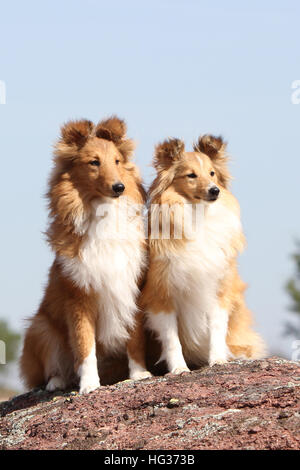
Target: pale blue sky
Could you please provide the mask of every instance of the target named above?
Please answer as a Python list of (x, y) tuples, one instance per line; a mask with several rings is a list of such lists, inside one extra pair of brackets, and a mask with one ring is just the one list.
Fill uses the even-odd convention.
[(115, 1), (85, 0), (17, 1), (1, 2), (0, 37), (0, 80), (6, 81), (7, 103), (0, 106), (1, 204), (1, 295), (0, 316), (8, 318), (13, 326), (21, 330), (23, 318), (35, 312), (41, 298), (52, 256), (42, 236), (46, 226), (46, 206), (43, 196), (51, 164), (51, 147), (58, 134), (60, 124), (71, 118), (85, 117), (95, 121), (114, 112), (128, 120), (129, 135), (138, 141), (136, 156), (146, 182), (150, 182), (154, 171), (149, 167), (155, 143), (167, 136), (177, 136), (185, 139), (188, 148), (199, 134), (207, 132), (223, 135), (228, 141), (232, 160), (231, 169), (234, 176), (233, 191), (240, 201), (243, 223), (248, 241), (248, 249), (239, 261), (244, 280), (249, 283), (248, 302), (255, 315), (259, 329), (273, 350), (291, 354), (291, 340), (281, 338), (282, 324), (287, 317), (288, 300), (283, 288), (294, 267), (288, 257), (293, 250), (293, 240), (300, 232), (299, 215), (300, 173), (299, 140), (300, 105), (291, 105), (291, 83), (300, 77), (299, 19), (300, 5), (298, 1), (197, 1), (189, 0)]

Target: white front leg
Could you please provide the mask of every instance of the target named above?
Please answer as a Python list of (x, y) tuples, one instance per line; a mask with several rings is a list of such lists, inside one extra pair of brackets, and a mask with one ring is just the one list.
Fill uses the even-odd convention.
[(78, 369), (78, 374), (80, 378), (80, 394), (85, 394), (90, 392), (96, 389), (100, 386), (97, 364), (96, 352), (95, 348), (95, 344), (94, 344), (89, 355), (85, 358), (81, 364)]
[(217, 305), (213, 310), (209, 317), (210, 342), (209, 357), (209, 365), (218, 364), (222, 364), (227, 362), (229, 355), (228, 346), (227, 348), (226, 340), (228, 324), (228, 312)]
[(175, 312), (168, 313), (162, 312), (157, 314), (151, 313), (147, 313), (147, 321), (150, 329), (157, 333), (158, 337), (161, 342), (162, 348), (162, 354), (160, 360), (164, 360), (167, 362), (168, 370), (173, 373), (179, 374), (185, 371), (189, 371), (182, 353), (182, 349), (178, 334), (177, 316)]

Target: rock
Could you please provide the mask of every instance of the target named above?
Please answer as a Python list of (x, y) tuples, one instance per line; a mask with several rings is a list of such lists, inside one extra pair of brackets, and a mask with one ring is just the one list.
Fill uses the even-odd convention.
[(274, 357), (260, 361), (235, 361), (228, 364), (202, 368), (191, 373), (177, 376), (153, 377), (139, 382), (129, 381), (103, 387), (85, 396), (72, 392), (62, 394), (36, 390), (0, 404), (0, 449), (160, 449), (164, 450), (225, 449), (300, 449), (300, 364)]
[(171, 398), (168, 403), (167, 406), (169, 408), (171, 408), (178, 407), (180, 403), (180, 400), (177, 398)]

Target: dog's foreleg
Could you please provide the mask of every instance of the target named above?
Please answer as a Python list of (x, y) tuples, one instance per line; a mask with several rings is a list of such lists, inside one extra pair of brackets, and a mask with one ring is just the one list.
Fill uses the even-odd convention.
[(137, 380), (147, 378), (153, 375), (146, 369), (145, 358), (145, 338), (143, 320), (143, 316), (141, 312), (137, 314), (135, 327), (131, 333), (130, 337), (127, 344), (127, 351), (128, 361), (129, 375), (130, 379)]
[(227, 310), (223, 309), (217, 304), (213, 309), (209, 317), (208, 324), (209, 322), (210, 337), (209, 360), (209, 365), (226, 363), (229, 355), (229, 351), (226, 342), (227, 331), (228, 325), (228, 314)]
[(162, 346), (162, 354), (160, 360), (165, 360), (168, 366), (168, 370), (172, 373), (179, 374), (185, 371), (189, 371), (183, 355), (182, 348), (179, 337), (178, 332), (177, 316), (175, 312), (165, 313), (164, 311), (159, 313), (148, 313), (147, 318), (148, 324), (151, 330), (153, 330), (157, 334)]
[(97, 364), (95, 341), (95, 325), (92, 317), (85, 313), (83, 313), (78, 304), (70, 314), (68, 319), (69, 337), (75, 360), (75, 370), (80, 378), (79, 390), (81, 394), (85, 394), (94, 390), (100, 386)]
[(80, 378), (80, 393), (85, 394), (90, 392), (96, 389), (100, 386), (100, 382), (98, 374), (97, 365), (97, 361), (95, 347), (95, 341), (91, 348), (90, 352), (84, 359), (81, 364), (78, 368), (78, 374)]
[(151, 377), (152, 375), (146, 368), (145, 364), (138, 361), (133, 357), (129, 354), (128, 355), (129, 376), (131, 380), (139, 380)]

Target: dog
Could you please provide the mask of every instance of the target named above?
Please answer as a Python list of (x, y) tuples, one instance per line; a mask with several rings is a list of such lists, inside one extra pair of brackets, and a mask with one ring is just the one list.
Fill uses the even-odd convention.
[[(145, 368), (143, 345), (143, 331), (137, 304), (139, 293), (147, 262), (142, 207), (145, 200), (145, 193), (137, 167), (130, 161), (134, 148), (134, 142), (126, 137), (126, 125), (124, 121), (114, 116), (95, 125), (89, 120), (70, 121), (61, 128), (61, 136), (56, 144), (54, 154), (54, 168), (50, 179), (48, 195), (50, 216), (50, 224), (47, 234), (48, 241), (55, 253), (55, 259), (50, 270), (49, 279), (42, 302), (36, 315), (31, 319), (25, 335), (23, 350), (20, 362), (21, 374), (28, 388), (46, 386), (46, 390), (65, 389), (78, 380), (80, 393), (88, 393), (100, 386), (98, 369), (101, 365), (103, 355), (116, 355), (127, 350), (129, 374), (134, 380), (150, 376)], [(120, 220), (126, 223), (126, 230), (121, 229)], [(123, 230), (124, 237), (117, 236)]]
[[(230, 177), (225, 143), (221, 137), (205, 135), (198, 139), (192, 152), (186, 152), (184, 144), (180, 139), (168, 139), (155, 148), (154, 165), (157, 175), (149, 190), (149, 265), (145, 285), (142, 292), (141, 304), (146, 316), (146, 326), (158, 340), (161, 346), (161, 360), (165, 361), (169, 372), (178, 374), (205, 364), (222, 364), (233, 358), (259, 359), (266, 353), (262, 338), (251, 329), (252, 316), (245, 303), (244, 296), (245, 285), (240, 278), (237, 269), (237, 256), (244, 248), (245, 240), (242, 230), (239, 204), (229, 189)], [(192, 230), (193, 221), (198, 214), (200, 218), (199, 230)], [(163, 222), (169, 227), (168, 237), (163, 234)]]

